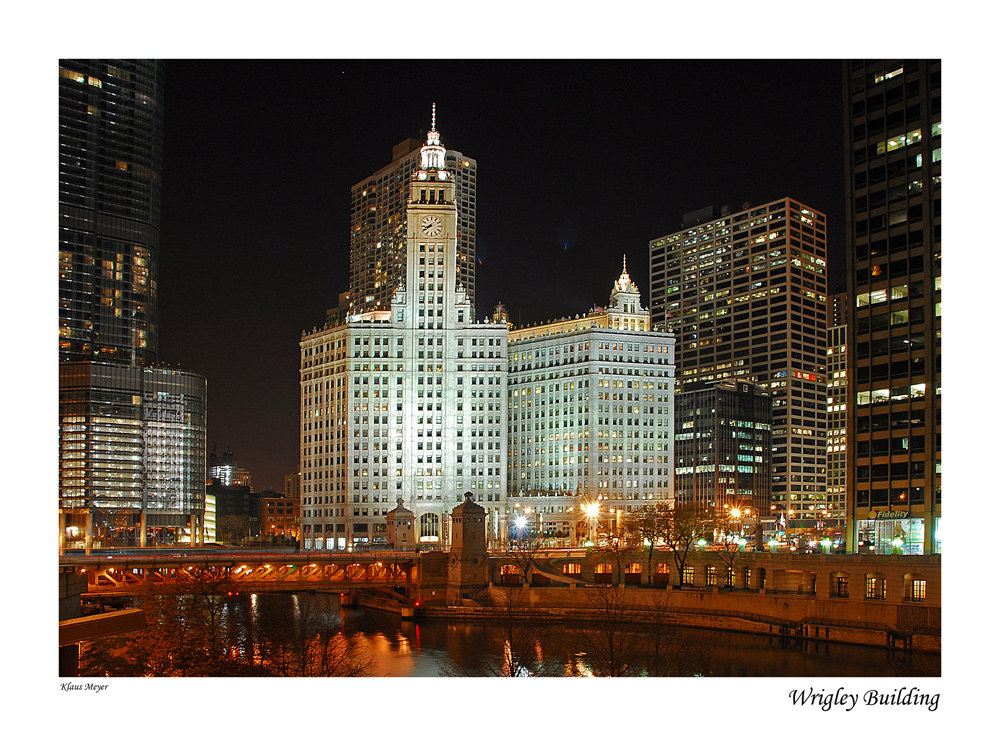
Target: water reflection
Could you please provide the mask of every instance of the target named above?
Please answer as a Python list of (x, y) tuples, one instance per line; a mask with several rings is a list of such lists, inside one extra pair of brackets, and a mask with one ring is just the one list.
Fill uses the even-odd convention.
[(402, 620), (397, 614), (361, 608), (341, 609), (338, 594), (310, 593), (225, 594), (180, 592), (140, 601), (151, 624), (145, 631), (116, 640), (100, 641), (87, 648), (90, 673), (125, 676), (275, 676), (330, 676), (357, 675), (403, 677), (595, 677), (618, 676), (671, 677), (833, 677), (940, 676), (940, 656), (920, 653), (906, 654), (881, 648), (669, 626), (631, 627), (619, 616), (589, 623), (526, 620), (520, 611), (488, 623), (434, 619), (418, 621)]
[[(891, 652), (885, 649), (821, 641), (783, 640), (776, 637), (665, 626), (646, 631), (631, 647), (618, 640), (628, 661), (600, 665), (597, 627), (562, 623), (534, 628), (535, 639), (524, 661), (535, 663), (519, 674), (589, 677), (606, 675), (609, 666), (621, 665), (623, 674), (634, 676), (807, 677), (940, 676), (940, 656), (931, 654)], [(516, 638), (503, 635), (504, 624), (431, 619), (418, 622), (401, 620), (398, 615), (370, 609), (340, 609), (338, 596), (314, 593), (330, 613), (340, 615), (345, 636), (363, 638), (374, 658), (375, 676), (435, 677), (440, 676), (501, 676), (511, 648), (519, 646)]]

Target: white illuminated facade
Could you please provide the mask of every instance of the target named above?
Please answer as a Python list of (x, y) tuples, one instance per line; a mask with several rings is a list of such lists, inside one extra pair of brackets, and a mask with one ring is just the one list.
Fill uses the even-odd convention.
[(468, 491), (487, 511), (490, 537), (500, 534), (505, 503), (507, 325), (475, 322), (473, 306), (459, 280), (455, 175), (441, 166), (445, 153), (434, 124), (421, 151), (421, 164), (410, 180), (406, 217), (405, 279), (385, 308), (351, 315), (344, 323), (330, 324), (304, 335), (301, 341), (301, 450), (302, 540), (304, 549), (344, 549), (387, 542), (386, 514), (396, 508), (398, 498), (414, 513), (417, 540), (423, 547), (448, 547), (449, 513)]
[(549, 510), (550, 524), (569, 522), (582, 513), (582, 502), (599, 500), (604, 511), (633, 511), (651, 503), (671, 501), (673, 491), (674, 335), (650, 329), (649, 312), (641, 307), (639, 291), (625, 269), (615, 283), (608, 309), (595, 308), (589, 314), (510, 331), (509, 339), (508, 458), (508, 500), (513, 514), (515, 506)]

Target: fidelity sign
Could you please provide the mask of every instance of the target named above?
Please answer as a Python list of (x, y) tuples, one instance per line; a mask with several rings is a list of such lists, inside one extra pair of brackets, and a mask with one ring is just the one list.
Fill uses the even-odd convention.
[(910, 518), (909, 511), (873, 511), (869, 513), (869, 519), (880, 520), (897, 520)]

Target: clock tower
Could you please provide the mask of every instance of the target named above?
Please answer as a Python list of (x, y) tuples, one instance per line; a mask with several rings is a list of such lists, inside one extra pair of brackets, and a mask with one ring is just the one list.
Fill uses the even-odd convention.
[[(425, 145), (419, 149), (419, 165), (407, 182), (405, 275), (388, 303), (302, 336), (302, 464), (304, 476), (303, 541), (305, 549), (351, 549), (355, 545), (386, 542), (404, 514), (412, 513), (407, 542), (423, 551), (450, 548), (452, 509), (466, 497), (475, 502), (476, 512), (461, 528), (462, 549), (503, 538), (506, 502), (507, 324), (474, 320), (474, 309), (460, 273), (470, 255), (458, 246), (460, 223), (456, 194), (458, 173), (446, 169), (446, 152), (436, 128), (436, 109)], [(405, 507), (391, 508), (389, 499), (402, 499)], [(394, 219), (394, 231), (401, 234), (403, 224)]]
[(418, 328), (441, 328), (453, 319), (462, 324), (472, 320), (472, 306), (458, 278), (459, 269), (457, 248), (458, 224), (454, 175), (445, 168), (445, 150), (436, 127), (436, 105), (432, 109), (432, 123), (425, 144), (421, 149), (421, 165), (411, 178), (407, 214), (407, 274), (405, 290), (418, 299), (409, 299), (410, 307), (407, 322)]

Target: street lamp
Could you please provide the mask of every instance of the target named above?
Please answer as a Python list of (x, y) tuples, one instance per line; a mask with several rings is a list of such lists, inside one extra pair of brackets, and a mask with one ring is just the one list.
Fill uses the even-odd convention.
[(519, 537), (523, 539), (523, 535), (526, 528), (527, 522), (527, 518), (523, 515), (517, 515), (514, 520), (514, 525)]
[(830, 548), (832, 543), (830, 539), (826, 538), (821, 541), (821, 545), (823, 546), (824, 550), (824, 554), (829, 554)]
[(596, 522), (599, 514), (600, 506), (596, 501), (589, 504), (585, 504), (582, 508), (590, 523), (590, 542), (592, 546), (596, 537)]

